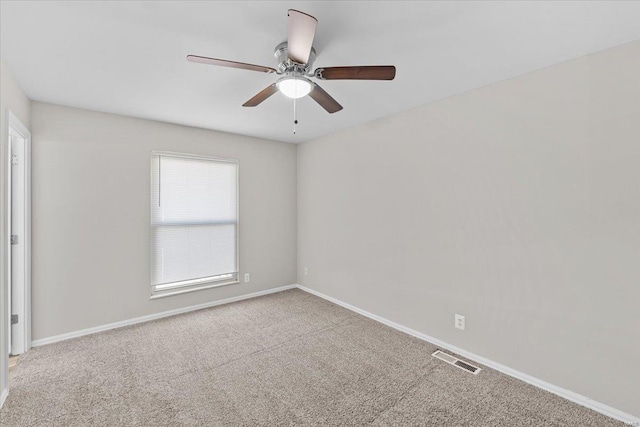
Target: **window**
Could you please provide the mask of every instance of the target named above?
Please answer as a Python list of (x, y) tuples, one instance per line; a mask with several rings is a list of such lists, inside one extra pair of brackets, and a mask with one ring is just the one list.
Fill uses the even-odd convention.
[(210, 158), (172, 153), (152, 152), (151, 181), (151, 276), (152, 298), (238, 282), (238, 161)]

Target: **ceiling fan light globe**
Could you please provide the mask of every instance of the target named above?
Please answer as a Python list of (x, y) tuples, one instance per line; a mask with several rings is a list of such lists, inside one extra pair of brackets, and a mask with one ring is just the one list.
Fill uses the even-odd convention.
[(309, 94), (313, 88), (312, 82), (305, 78), (297, 77), (286, 77), (281, 79), (277, 82), (277, 86), (280, 92), (286, 96), (290, 98), (295, 99), (301, 98)]

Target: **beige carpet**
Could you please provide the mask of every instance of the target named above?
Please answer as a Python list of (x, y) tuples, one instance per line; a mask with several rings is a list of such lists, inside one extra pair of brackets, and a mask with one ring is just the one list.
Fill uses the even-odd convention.
[(293, 290), (262, 297), (31, 349), (20, 361), (11, 374), (11, 392), (0, 414), (1, 426), (105, 426), (370, 425), (484, 426), (618, 426), (622, 424), (546, 392), (488, 369), (475, 376), (431, 357), (434, 346), (394, 330), (299, 290)]

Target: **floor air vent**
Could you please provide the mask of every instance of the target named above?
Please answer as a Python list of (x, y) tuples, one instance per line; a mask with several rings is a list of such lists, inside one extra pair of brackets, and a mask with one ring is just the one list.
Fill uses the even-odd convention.
[(481, 369), (477, 367), (463, 361), (455, 357), (445, 353), (439, 350), (437, 350), (431, 355), (450, 364), (473, 374), (477, 375), (481, 370)]

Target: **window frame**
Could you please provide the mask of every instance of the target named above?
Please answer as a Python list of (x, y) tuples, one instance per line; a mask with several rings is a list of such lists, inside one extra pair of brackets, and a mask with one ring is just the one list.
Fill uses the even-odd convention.
[[(236, 284), (240, 284), (240, 251), (239, 247), (240, 237), (240, 167), (238, 159), (223, 158), (205, 155), (156, 150), (151, 150), (149, 166), (149, 208), (148, 229), (149, 235), (148, 239), (149, 247), (149, 281), (151, 294), (150, 300), (202, 290)], [(153, 162), (156, 156), (161, 156), (226, 163), (232, 163), (236, 165), (236, 233), (235, 256), (237, 272), (223, 275), (192, 279), (158, 285), (153, 282), (154, 272), (153, 243), (154, 223), (154, 214), (153, 210), (155, 201), (153, 192), (154, 174)], [(158, 291), (157, 286), (163, 286), (167, 288)]]

